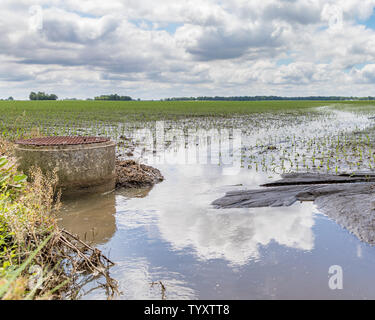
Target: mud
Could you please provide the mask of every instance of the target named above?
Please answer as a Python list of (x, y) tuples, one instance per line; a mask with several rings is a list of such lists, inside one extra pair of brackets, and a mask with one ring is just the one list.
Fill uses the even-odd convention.
[(116, 188), (135, 188), (150, 187), (164, 180), (164, 178), (159, 170), (150, 166), (140, 164), (133, 160), (126, 160), (122, 161), (120, 160), (116, 160)]
[(290, 206), (297, 201), (313, 201), (317, 206), (318, 210), (333, 219), (339, 224), (355, 235), (362, 241), (375, 245), (375, 183), (373, 182), (374, 174), (356, 174), (351, 176), (347, 175), (314, 175), (300, 173), (302, 174), (290, 174), (284, 175), (282, 180), (276, 181), (275, 183), (265, 184), (266, 188), (254, 190), (244, 190), (229, 192), (223, 197), (214, 201), (212, 204), (217, 208), (240, 208), (273, 207)]

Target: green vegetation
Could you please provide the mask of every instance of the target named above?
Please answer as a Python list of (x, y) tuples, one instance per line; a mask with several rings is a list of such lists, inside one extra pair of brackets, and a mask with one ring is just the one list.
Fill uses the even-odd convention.
[[(156, 121), (165, 121), (166, 130), (177, 128), (186, 131), (191, 129), (232, 128), (241, 129), (243, 136), (254, 137), (259, 132), (263, 132), (254, 145), (246, 145), (244, 153), (241, 159), (242, 166), (246, 168), (267, 169), (277, 172), (305, 170), (326, 170), (337, 172), (344, 169), (358, 170), (363, 167), (369, 169), (375, 167), (374, 157), (367, 157), (374, 148), (372, 144), (372, 132), (368, 132), (370, 143), (363, 132), (354, 136), (336, 118), (334, 110), (346, 111), (365, 116), (374, 115), (375, 101), (242, 101), (98, 101), (0, 101), (0, 136), (8, 140), (37, 135), (84, 135), (107, 136), (118, 142), (118, 152), (128, 153), (131, 141), (122, 139), (122, 137), (132, 137), (136, 129), (155, 128)], [(314, 130), (307, 134), (311, 121), (315, 121)], [(267, 145), (278, 149), (267, 149)], [(297, 126), (301, 132), (294, 131)]]
[(331, 96), (320, 96), (298, 97), (292, 97), (270, 96), (232, 96), (228, 97), (220, 96), (216, 96), (212, 97), (208, 96), (202, 96), (198, 97), (176, 97), (163, 99), (166, 101), (273, 101), (278, 100), (289, 101), (293, 101), (297, 100), (302, 101), (339, 101), (362, 100), (375, 100), (375, 97), (367, 96), (369, 97), (353, 97)]
[(312, 101), (234, 102), (215, 102), (211, 101), (201, 102), (194, 102), (126, 101), (14, 101), (0, 101), (0, 136), (9, 140), (13, 140), (17, 138), (26, 136), (31, 132), (37, 130), (47, 135), (90, 134), (99, 134), (106, 135), (109, 127), (125, 123), (129, 124), (150, 122), (163, 120), (176, 121), (189, 118), (195, 119), (204, 117), (223, 118), (251, 115), (255, 113), (272, 112), (293, 112), (308, 111), (315, 107), (327, 105), (327, 102)]
[[(104, 279), (109, 295), (114, 295), (117, 289), (116, 283), (109, 277), (109, 267), (114, 264), (103, 256), (99, 250), (92, 248), (66, 231), (58, 228), (54, 213), (60, 208), (59, 195), (56, 189), (57, 177), (55, 173), (44, 176), (39, 168), (33, 168), (29, 178), (23, 174), (18, 172), (15, 166), (15, 161), (12, 157), (0, 156), (0, 300), (30, 299), (77, 298), (82, 284), (77, 283), (83, 273), (92, 278), (100, 275)], [(0, 155), (12, 155), (12, 145), (0, 138)]]
[(32, 100), (56, 100), (58, 99), (57, 95), (53, 94), (47, 94), (43, 92), (37, 92), (39, 93), (31, 92), (29, 96), (29, 99)]
[[(168, 102), (154, 101), (43, 101), (0, 101), (0, 136), (13, 140), (25, 135), (36, 128), (45, 134), (52, 135), (73, 133), (80, 133), (76, 130), (88, 129), (88, 133), (105, 133), (105, 128), (120, 123), (142, 123), (154, 121), (174, 121), (207, 117), (218, 118), (228, 118), (243, 116), (250, 116), (256, 113), (272, 113), (309, 112), (316, 107), (331, 105), (336, 105), (340, 102), (330, 101), (259, 101), (254, 102), (226, 101), (178, 101)], [(356, 109), (364, 105), (364, 102), (356, 101), (340, 104), (340, 108), (344, 107)], [(365, 105), (375, 106), (375, 102), (366, 102)]]
[(111, 94), (109, 95), (103, 95), (96, 97), (95, 96), (95, 100), (110, 101), (130, 101), (133, 99), (129, 96), (120, 96), (116, 94)]
[[(218, 117), (228, 117), (263, 112), (273, 112), (305, 109), (327, 105), (327, 102), (319, 101), (263, 101), (257, 102), (217, 101), (198, 102), (192, 101), (169, 102), (151, 101), (131, 101), (127, 102), (97, 101), (15, 101), (11, 103), (6, 101), (0, 101), (0, 118), (3, 122), (3, 127), (5, 122), (10, 123), (19, 117), (24, 116), (32, 122), (38, 123), (45, 120), (51, 121), (78, 120), (82, 121), (87, 120), (126, 122), (131, 121), (142, 121), (175, 120), (190, 117), (203, 117), (207, 116)], [(336, 102), (329, 102), (331, 105)]]
[[(28, 272), (25, 267), (39, 266), (43, 270), (40, 253), (43, 248), (51, 238), (55, 230), (54, 223), (49, 213), (51, 212), (50, 199), (45, 198), (41, 195), (35, 195), (36, 188), (27, 185), (25, 175), (17, 173), (14, 167), (5, 156), (0, 158), (0, 299), (10, 299), (33, 298), (38, 291), (45, 297), (49, 290), (49, 285), (44, 288), (48, 290), (43, 290), (39, 288), (32, 288), (29, 284), (31, 279), (36, 275)], [(40, 276), (44, 275), (42, 271)], [(30, 198), (36, 196), (34, 199)]]

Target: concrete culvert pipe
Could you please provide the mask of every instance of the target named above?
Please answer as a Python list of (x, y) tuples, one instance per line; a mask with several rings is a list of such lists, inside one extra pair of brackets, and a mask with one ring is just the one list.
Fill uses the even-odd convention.
[(63, 196), (79, 195), (83, 193), (90, 193), (107, 192), (115, 189), (115, 149), (116, 143), (107, 138), (99, 137), (43, 137), (16, 141), (16, 155), (20, 169), (27, 175), (33, 166), (40, 167), (43, 173), (52, 172), (56, 167), (59, 180), (58, 187), (62, 189)]

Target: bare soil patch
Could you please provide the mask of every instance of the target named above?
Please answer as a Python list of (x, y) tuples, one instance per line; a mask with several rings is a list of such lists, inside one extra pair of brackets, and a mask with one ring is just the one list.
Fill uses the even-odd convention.
[(150, 166), (138, 163), (133, 160), (116, 160), (116, 188), (124, 187), (125, 188), (134, 188), (149, 187), (154, 185), (164, 180), (164, 178), (159, 170)]

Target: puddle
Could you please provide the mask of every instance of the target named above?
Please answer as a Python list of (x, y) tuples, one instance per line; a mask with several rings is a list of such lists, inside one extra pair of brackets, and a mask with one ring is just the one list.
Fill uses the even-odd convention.
[[(373, 268), (375, 261), (375, 249), (359, 240), (334, 222), (318, 212), (312, 203), (298, 203), (288, 208), (213, 209), (210, 203), (231, 189), (258, 188), (260, 184), (280, 178), (278, 173), (255, 168), (241, 167), (242, 147), (253, 148), (261, 137), (265, 140), (270, 139), (262, 128), (250, 128), (241, 120), (240, 130), (247, 128), (252, 132), (259, 131), (259, 137), (248, 133), (242, 137), (240, 149), (236, 147), (235, 138), (223, 150), (221, 142), (210, 141), (211, 157), (219, 159), (219, 164), (225, 152), (233, 161), (231, 165), (219, 165), (210, 161), (206, 164), (193, 163), (187, 164), (184, 160), (197, 153), (197, 145), (177, 139), (163, 153), (164, 160), (153, 164), (164, 174), (165, 180), (151, 189), (137, 190), (119, 190), (106, 196), (93, 196), (65, 203), (62, 211), (60, 224), (96, 245), (117, 264), (111, 270), (111, 274), (119, 283), (122, 294), (118, 299), (162, 299), (161, 285), (151, 283), (161, 281), (165, 287), (166, 299), (337, 299), (375, 299)], [(328, 114), (332, 121), (326, 123), (327, 133), (348, 129), (345, 119), (356, 120), (349, 129), (364, 129), (372, 124), (366, 117), (350, 115), (336, 112)], [(343, 270), (343, 290), (331, 290), (328, 285), (329, 275), (328, 271), (331, 265), (340, 265)], [(303, 130), (303, 137), (321, 133), (314, 120), (303, 118), (302, 124), (293, 132), (297, 135)], [(283, 128), (278, 128), (277, 139), (285, 140), (295, 122), (302, 120), (293, 118), (290, 124), (283, 124)], [(106, 299), (105, 292), (98, 289), (85, 294), (82, 299)], [(96, 286), (95, 280), (83, 289), (87, 292)], [(145, 162), (150, 161), (151, 152), (142, 156)], [(155, 156), (161, 156), (158, 150)]]

